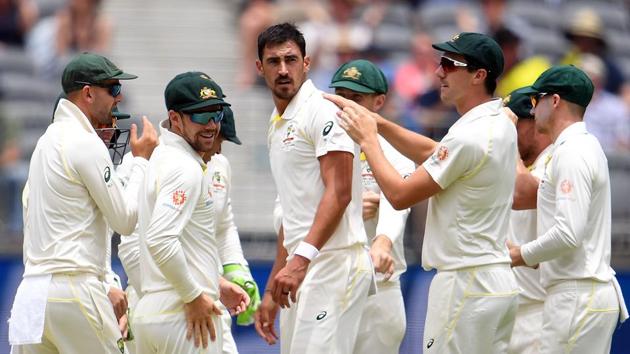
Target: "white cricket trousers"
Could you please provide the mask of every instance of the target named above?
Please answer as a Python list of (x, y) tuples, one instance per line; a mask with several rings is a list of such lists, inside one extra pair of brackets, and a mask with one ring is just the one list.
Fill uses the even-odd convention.
[(75, 354), (96, 353), (115, 354), (126, 353), (125, 347), (111, 303), (105, 292), (105, 287), (103, 283), (96, 275), (85, 273), (60, 273), (53, 274), (49, 286), (42, 343), (38, 344), (18, 345), (12, 347), (11, 354)]
[(281, 310), (280, 318), (281, 354), (348, 354), (353, 352), (358, 330), (358, 326), (365, 306), (372, 278), (371, 264), (368, 253), (362, 245), (358, 244), (347, 248), (323, 251), (310, 264), (305, 278), (298, 291), (297, 300), (290, 308)]
[(540, 346), (543, 322), (543, 316), (544, 302), (532, 300), (524, 300), (520, 301), (510, 342), (508, 349), (508, 354), (538, 354), (540, 351)]
[(438, 271), (430, 284), (427, 314), (425, 325), (423, 349), (424, 353), (498, 354), (507, 352), (517, 310), (519, 288), (509, 264), (495, 264), (482, 266), (471, 267), (450, 271)]

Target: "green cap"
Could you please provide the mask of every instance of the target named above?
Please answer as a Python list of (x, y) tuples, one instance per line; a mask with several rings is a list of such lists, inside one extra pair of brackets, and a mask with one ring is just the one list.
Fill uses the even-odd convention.
[(530, 96), (524, 92), (528, 89), (525, 87), (513, 91), (507, 96), (503, 100), (503, 105), (508, 108), (520, 119), (533, 119), (534, 117), (532, 110), (533, 108)]
[(542, 73), (534, 83), (533, 85), (525, 88), (523, 93), (530, 95), (542, 93), (558, 94), (561, 98), (584, 107), (588, 106), (593, 94), (594, 86), (591, 80), (583, 71), (572, 65), (561, 65), (554, 66)]
[(231, 105), (223, 100), (224, 95), (220, 86), (206, 74), (202, 72), (188, 72), (176, 75), (167, 85), (164, 93), (167, 110), (189, 112), (213, 105), (219, 105), (227, 106)]
[(98, 84), (108, 80), (124, 80), (137, 79), (136, 75), (125, 73), (109, 60), (101, 55), (85, 52), (72, 59), (65, 68), (62, 75), (62, 87), (64, 92), (67, 93), (80, 89), (87, 83), (94, 84)]
[(340, 67), (333, 76), (331, 83), (328, 87), (335, 88), (345, 88), (356, 92), (369, 94), (373, 93), (386, 94), (388, 91), (388, 86), (386, 78), (382, 71), (374, 64), (367, 60), (359, 59), (347, 62)]
[(238, 145), (242, 144), (240, 140), (236, 135), (234, 115), (232, 109), (226, 106), (223, 110), (223, 118), (221, 122), (221, 126), (220, 133), (225, 139), (234, 143)]
[(433, 48), (446, 52), (450, 52), (460, 54), (464, 56), (469, 64), (473, 67), (486, 69), (491, 77), (496, 78), (503, 72), (504, 66), (504, 58), (503, 53), (499, 45), (490, 37), (484, 34), (468, 32), (463, 32), (456, 35), (450, 40), (446, 42), (433, 44)]

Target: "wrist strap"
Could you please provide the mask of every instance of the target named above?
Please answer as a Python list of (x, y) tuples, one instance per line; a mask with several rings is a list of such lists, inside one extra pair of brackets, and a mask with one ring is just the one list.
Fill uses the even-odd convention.
[(315, 247), (307, 242), (301, 241), (297, 247), (294, 253), (295, 255), (299, 255), (306, 258), (310, 261), (311, 261), (316, 257), (318, 256), (319, 252), (319, 250)]

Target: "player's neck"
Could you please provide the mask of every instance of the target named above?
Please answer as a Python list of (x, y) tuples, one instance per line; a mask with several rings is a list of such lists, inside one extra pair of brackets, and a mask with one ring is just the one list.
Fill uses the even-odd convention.
[(471, 96), (467, 96), (461, 101), (456, 103), (455, 107), (458, 113), (462, 116), (472, 109), (480, 105), (489, 102), (494, 98), (492, 96), (483, 94), (485, 95)]

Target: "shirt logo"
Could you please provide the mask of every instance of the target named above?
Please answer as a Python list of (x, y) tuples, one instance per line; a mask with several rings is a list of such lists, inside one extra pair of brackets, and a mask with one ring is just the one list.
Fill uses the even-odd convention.
[(333, 121), (329, 121), (325, 124), (324, 128), (322, 132), (323, 136), (327, 136), (330, 132), (334, 124)]
[(565, 194), (570, 194), (573, 188), (571, 182), (568, 180), (563, 180), (560, 185), (560, 187), (561, 191)]
[(183, 205), (187, 198), (185, 192), (181, 190), (177, 190), (173, 193), (172, 197), (172, 201), (175, 206), (179, 206)]
[(357, 68), (353, 66), (347, 69), (342, 73), (342, 77), (345, 78), (349, 78), (355, 80), (359, 80), (362, 74)]
[(320, 320), (324, 319), (327, 315), (327, 311), (322, 311), (316, 316), (316, 320), (320, 321)]
[(214, 172), (212, 179), (214, 189), (215, 188), (221, 190), (225, 188), (225, 185), (222, 180), (223, 180), (221, 175), (220, 172), (216, 171), (217, 172)]
[(429, 349), (434, 343), (434, 339), (432, 338), (430, 339), (429, 340), (427, 344), (427, 349)]
[(437, 152), (437, 156), (438, 160), (443, 161), (447, 159), (449, 154), (448, 149), (446, 146), (440, 146)]
[(203, 87), (200, 91), (200, 98), (205, 99), (213, 98), (217, 98), (216, 91), (212, 89), (205, 87)]
[(287, 127), (286, 133), (283, 139), (282, 140), (282, 148), (284, 151), (288, 151), (292, 149), (295, 145), (295, 142), (297, 131), (296, 127), (294, 122), (290, 122), (288, 126)]
[(104, 180), (107, 184), (110, 181), (111, 177), (111, 170), (109, 166), (106, 166), (104, 170), (104, 176), (103, 174)]

